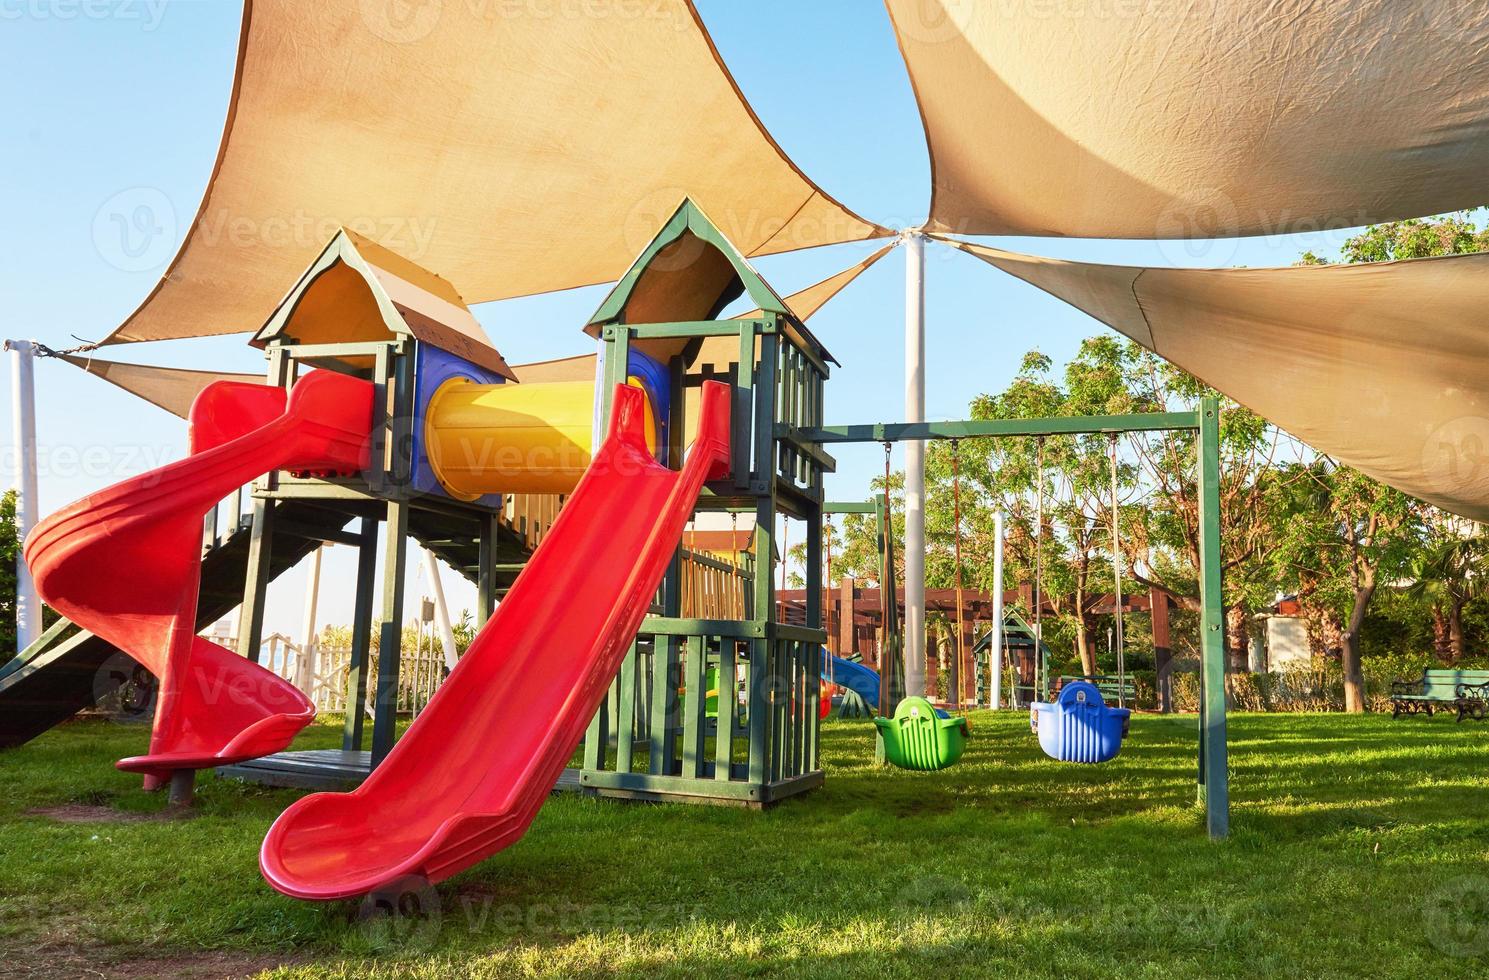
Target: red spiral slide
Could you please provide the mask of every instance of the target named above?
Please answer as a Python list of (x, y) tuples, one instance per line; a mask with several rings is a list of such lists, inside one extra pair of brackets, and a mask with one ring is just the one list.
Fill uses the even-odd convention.
[(298, 381), (292, 393), (267, 385), (219, 382), (202, 391), (192, 408), (189, 457), (86, 497), (43, 520), (28, 537), (24, 553), (42, 598), (61, 614), (129, 654), (159, 678), (159, 694), (149, 754), (119, 761), (118, 768), (162, 780), (175, 770), (211, 767), (281, 751), (314, 716), (314, 705), (292, 685), (263, 668), (196, 635), (195, 616), (201, 564), (203, 518), (227, 493), (274, 469), (322, 473), (358, 471), (367, 467), (374, 387), (365, 381), (319, 370)]
[(729, 387), (709, 381), (703, 387), (698, 436), (680, 473), (659, 465), (646, 450), (643, 432), (645, 409), (640, 389), (618, 385), (609, 435), (542, 543), (503, 602), (417, 720), (371, 776), (353, 793), (319, 793), (300, 800), (279, 816), (263, 843), (259, 865), (272, 887), (297, 898), (327, 900), (366, 894), (411, 875), (438, 882), (510, 845), (525, 833), (573, 753), (615, 674), (648, 609), (705, 482), (727, 474), (729, 454)]

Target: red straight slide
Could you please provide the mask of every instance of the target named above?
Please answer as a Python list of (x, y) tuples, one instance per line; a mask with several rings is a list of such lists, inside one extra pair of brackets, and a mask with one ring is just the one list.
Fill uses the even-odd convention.
[(343, 473), (367, 468), (373, 394), (369, 382), (318, 370), (301, 379), (289, 396), (280, 387), (220, 381), (203, 390), (192, 406), (189, 457), (88, 496), (43, 520), (28, 537), (24, 553), (42, 598), (64, 616), (130, 655), (159, 678), (159, 693), (149, 754), (119, 761), (117, 767), (162, 780), (176, 770), (206, 768), (281, 751), (315, 717), (314, 705), (293, 686), (269, 671), (195, 634), (204, 515), (231, 491), (274, 469)]
[(705, 482), (727, 474), (729, 454), (729, 387), (715, 381), (703, 384), (698, 436), (680, 473), (655, 462), (644, 443), (645, 407), (640, 389), (617, 386), (609, 435), (511, 591), (413, 725), (366, 781), (352, 793), (321, 793), (302, 798), (279, 817), (264, 841), (259, 864), (271, 886), (301, 899), (328, 900), (363, 895), (412, 875), (437, 883), (507, 847), (524, 835), (580, 741), (641, 624)]

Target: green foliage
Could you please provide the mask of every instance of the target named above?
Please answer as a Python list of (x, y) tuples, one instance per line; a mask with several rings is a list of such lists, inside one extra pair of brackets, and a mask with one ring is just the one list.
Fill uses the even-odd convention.
[(0, 654), (9, 657), (17, 651), (16, 621), (17, 589), (16, 562), (20, 552), (20, 545), (16, 517), (17, 491), (11, 488), (0, 495)]

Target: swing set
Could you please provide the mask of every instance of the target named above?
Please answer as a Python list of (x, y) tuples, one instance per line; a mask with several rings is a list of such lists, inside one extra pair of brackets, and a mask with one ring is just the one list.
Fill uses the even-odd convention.
[[(1220, 556), (1219, 483), (1219, 407), (1216, 398), (1204, 398), (1195, 411), (1112, 415), (937, 422), (883, 423), (791, 429), (786, 438), (823, 445), (878, 442), (886, 447), (886, 491), (890, 474), (889, 453), (894, 442), (948, 440), (953, 442), (953, 493), (958, 675), (954, 695), (958, 709), (964, 704), (962, 586), (960, 563), (960, 439), (1030, 437), (1039, 439), (1038, 525), (1043, 528), (1043, 439), (1059, 435), (1104, 434), (1109, 435), (1112, 473), (1112, 545), (1117, 601), (1117, 707), (1107, 707), (1094, 677), (1066, 681), (1054, 701), (1034, 704), (1030, 721), (1046, 754), (1063, 761), (1096, 762), (1111, 758), (1119, 747), (1129, 716), (1120, 596), (1120, 532), (1117, 517), (1117, 439), (1126, 432), (1189, 431), (1196, 434), (1200, 546), (1200, 695), (1197, 797), (1206, 810), (1209, 834), (1218, 838), (1228, 832), (1228, 792)], [(892, 684), (884, 683), (880, 709), (877, 756), (912, 770), (944, 768), (960, 756), (970, 730), (965, 717), (951, 717), (920, 696), (903, 699), (890, 716), (887, 701)], [(1042, 543), (1036, 534), (1035, 632), (1042, 692), (1049, 693), (1042, 651)], [(907, 677), (924, 672), (924, 645), (909, 637), (903, 665)], [(886, 569), (893, 570), (888, 514), (881, 523), (881, 544)], [(892, 576), (881, 587), (888, 608), (894, 605)], [(898, 657), (885, 660), (886, 673), (902, 666)], [(1072, 730), (1091, 733), (1092, 738), (1062, 737)]]

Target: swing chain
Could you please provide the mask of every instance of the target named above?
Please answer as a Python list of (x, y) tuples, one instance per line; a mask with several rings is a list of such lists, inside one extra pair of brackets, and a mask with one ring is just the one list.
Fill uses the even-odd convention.
[(1044, 460), (1045, 438), (1039, 435), (1036, 442), (1037, 467), (1036, 480), (1036, 524), (1034, 533), (1035, 573), (1034, 591), (1035, 675), (1036, 692), (1048, 696), (1047, 685), (1045, 681), (1044, 649), (1042, 639), (1042, 542), (1044, 519), (1045, 465)]
[(1121, 557), (1120, 539), (1118, 434), (1114, 432), (1109, 435), (1109, 445), (1111, 468), (1111, 531), (1114, 586), (1114, 609), (1115, 615), (1114, 650), (1118, 675), (1118, 695), (1119, 707), (1125, 707), (1125, 684), (1126, 680)]
[(955, 694), (958, 708), (965, 720), (966, 712), (964, 692), (966, 668), (965, 659), (965, 622), (961, 548), (962, 528), (960, 505), (960, 461), (959, 440), (955, 438), (951, 439), (953, 479), (953, 532), (954, 554), (954, 580), (956, 607), (956, 640), (955, 645), (957, 661), (956, 677), (957, 683)]

